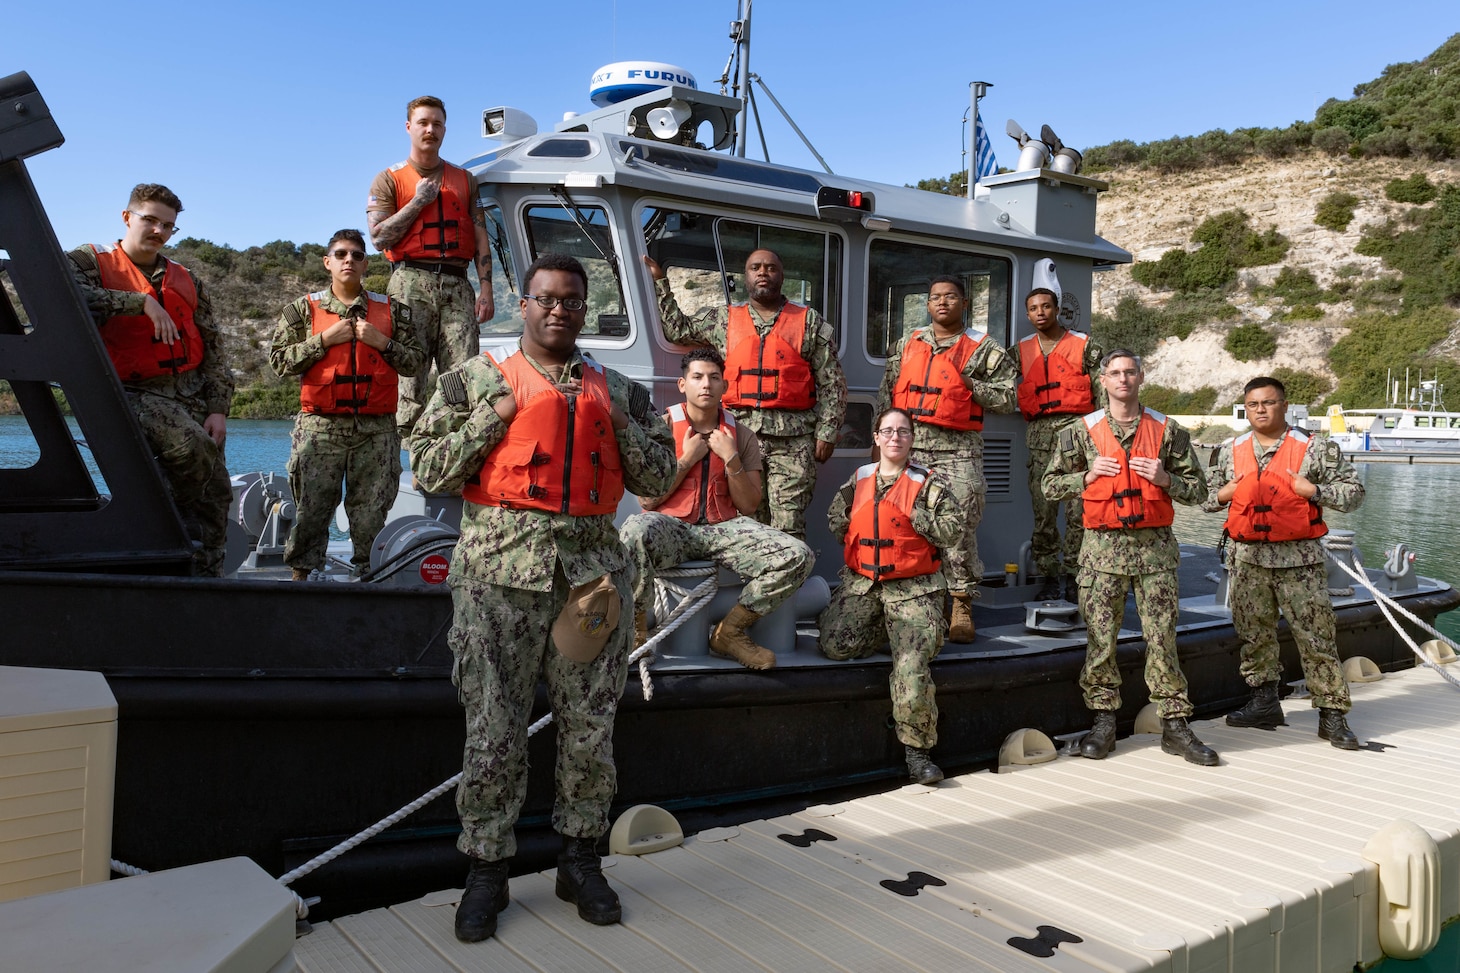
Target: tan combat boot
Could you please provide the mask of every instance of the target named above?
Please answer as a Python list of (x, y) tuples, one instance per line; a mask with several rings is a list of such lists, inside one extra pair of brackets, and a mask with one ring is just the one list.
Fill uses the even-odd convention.
[(755, 643), (745, 631), (761, 617), (738, 603), (731, 611), (715, 628), (710, 639), (710, 650), (713, 655), (733, 659), (749, 669), (768, 670), (775, 666), (776, 658), (773, 652)]
[(291, 581), (298, 582), (308, 580), (311, 573), (308, 569), (291, 568)]
[(953, 592), (951, 596), (952, 600), (952, 607), (949, 625), (948, 641), (962, 643), (971, 643), (975, 636), (975, 627), (971, 614), (971, 596), (966, 592)]
[(648, 627), (646, 610), (642, 609), (635, 610), (634, 620), (635, 642), (635, 648), (643, 646), (648, 639)]

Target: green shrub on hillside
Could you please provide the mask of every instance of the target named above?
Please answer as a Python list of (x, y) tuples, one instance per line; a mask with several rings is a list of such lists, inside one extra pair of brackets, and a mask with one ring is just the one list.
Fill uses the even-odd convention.
[(1315, 405), (1332, 386), (1332, 382), (1317, 373), (1281, 367), (1272, 371), (1271, 376), (1282, 382), (1286, 388), (1287, 399), (1290, 403), (1311, 406)]
[(1334, 126), (1317, 129), (1313, 134), (1312, 143), (1314, 148), (1331, 156), (1342, 156), (1348, 154), (1353, 141), (1348, 131), (1341, 127)]
[(1402, 292), (1406, 306), (1427, 307), (1460, 301), (1460, 186), (1448, 185), (1441, 190), (1436, 204), (1432, 208), (1410, 210), (1414, 229), (1401, 231), (1392, 220), (1380, 226), (1367, 228), (1355, 250), (1359, 254), (1381, 257), (1386, 266), (1399, 271), (1403, 274)]
[(1210, 387), (1203, 387), (1191, 392), (1183, 392), (1176, 389), (1157, 385), (1144, 385), (1141, 389), (1140, 396), (1141, 404), (1165, 415), (1209, 415), (1216, 403), (1217, 390)]
[(260, 382), (236, 389), (229, 417), (243, 419), (278, 419), (291, 418), (299, 411), (300, 399), (300, 388), (297, 380), (290, 379)]
[[(1350, 332), (1329, 350), (1329, 363), (1340, 381), (1326, 401), (1339, 402), (1350, 408), (1378, 407), (1386, 402), (1386, 372), (1400, 374), (1407, 368), (1429, 374), (1438, 370), (1453, 377), (1458, 373), (1455, 365), (1431, 354), (1432, 347), (1447, 337), (1456, 325), (1456, 313), (1445, 306), (1406, 310), (1398, 315), (1375, 311), (1354, 317), (1349, 322)], [(1441, 378), (1453, 386), (1452, 378)]]
[(1281, 321), (1321, 320), (1326, 316), (1323, 309), (1315, 304), (1305, 303), (1296, 303), (1281, 313)]
[(1228, 334), (1225, 344), (1226, 350), (1241, 362), (1269, 358), (1275, 353), (1277, 346), (1276, 338), (1259, 324), (1250, 323), (1235, 328)]
[(1416, 204), (1426, 204), (1435, 199), (1439, 191), (1429, 180), (1424, 172), (1416, 172), (1407, 178), (1390, 180), (1385, 187), (1385, 195), (1391, 201)]
[(1205, 246), (1216, 246), (1224, 249), (1234, 267), (1264, 266), (1282, 261), (1290, 246), (1290, 242), (1272, 226), (1264, 234), (1251, 229), (1249, 215), (1244, 211), (1239, 209), (1222, 212), (1204, 220), (1192, 234), (1192, 240)]
[(1361, 200), (1355, 195), (1345, 191), (1337, 191), (1329, 194), (1320, 201), (1316, 208), (1314, 219), (1316, 225), (1338, 232), (1344, 232), (1353, 220), (1355, 208)]
[(1172, 333), (1170, 324), (1158, 308), (1148, 307), (1132, 296), (1121, 299), (1113, 316), (1098, 314), (1093, 315), (1091, 331), (1107, 349), (1124, 348), (1143, 356), (1153, 351), (1160, 340)]
[(1263, 234), (1251, 229), (1248, 216), (1243, 210), (1231, 210), (1208, 217), (1192, 233), (1192, 241), (1201, 244), (1200, 248), (1190, 252), (1179, 249), (1168, 250), (1157, 262), (1136, 263), (1131, 270), (1133, 279), (1148, 287), (1188, 293), (1225, 287), (1236, 279), (1238, 268), (1276, 263), (1281, 260), (1289, 248), (1289, 241), (1272, 226)]
[(1254, 288), (1254, 293), (1260, 295), (1271, 294), (1280, 298), (1290, 305), (1301, 303), (1317, 303), (1324, 300), (1326, 296), (1324, 291), (1318, 284), (1312, 272), (1306, 269), (1284, 266), (1270, 286), (1263, 288)]

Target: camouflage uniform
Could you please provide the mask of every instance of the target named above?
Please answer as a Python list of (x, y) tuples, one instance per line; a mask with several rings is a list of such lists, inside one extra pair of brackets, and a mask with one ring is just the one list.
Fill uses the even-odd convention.
[[(1231, 572), (1229, 595), (1235, 630), (1243, 642), (1240, 670), (1249, 687), (1280, 680), (1282, 673), (1277, 640), (1278, 610), (1287, 617), (1299, 651), (1302, 668), (1315, 707), (1348, 712), (1351, 707), (1350, 693), (1337, 656), (1334, 613), (1328, 592), (1325, 556), (1317, 538), (1270, 543), (1230, 541), (1229, 565)], [(1357, 509), (1366, 494), (1355, 467), (1344, 458), (1338, 445), (1323, 435), (1314, 435), (1298, 472), (1319, 487), (1318, 504), (1344, 513)], [(1209, 495), (1203, 509), (1219, 510), (1216, 493), (1235, 478), (1230, 444), (1224, 445), (1207, 478)], [(1257, 467), (1263, 471), (1286, 437), (1286, 433), (1266, 449), (1257, 447)]]
[[(814, 459), (815, 441), (836, 442), (846, 407), (846, 381), (838, 358), (833, 328), (813, 309), (808, 308), (802, 354), (813, 372), (817, 400), (810, 410), (731, 408), (736, 419), (758, 435), (765, 458), (765, 485), (757, 519), (804, 541), (806, 513), (814, 491), (818, 465)], [(662, 326), (666, 339), (677, 344), (710, 346), (726, 354), (729, 308), (711, 306), (691, 320), (679, 308), (666, 278), (655, 281)], [(749, 311), (760, 335), (768, 333), (774, 319), (763, 319), (752, 304)]]
[[(1057, 450), (1061, 434), (1082, 419), (1079, 415), (1053, 414), (1026, 421), (1026, 443), (1029, 454), (1028, 479), (1034, 522), (1031, 546), (1037, 572), (1047, 578), (1077, 573), (1084, 533), (1082, 499), (1077, 495), (1063, 501), (1066, 528), (1062, 544), (1058, 526), (1058, 517), (1061, 504), (1046, 498), (1042, 485), (1043, 476)], [(1104, 349), (1093, 336), (1086, 340), (1083, 358), (1084, 371), (1091, 379), (1096, 409), (1102, 406), (1104, 395), (1098, 379)], [(1013, 354), (1016, 370), (1019, 366), (1019, 356)], [(1064, 565), (1061, 569), (1061, 551)]]
[[(980, 431), (951, 429), (915, 420), (915, 443), (911, 456), (912, 462), (939, 471), (947, 480), (956, 507), (966, 513), (962, 542), (943, 550), (943, 568), (950, 590), (977, 596), (984, 567), (978, 554), (976, 533), (985, 505), (986, 485), (983, 475), (983, 437)], [(1016, 408), (1017, 364), (993, 339), (985, 338), (971, 355), (961, 374), (973, 381), (972, 396), (988, 413), (1007, 414)], [(902, 341), (889, 354), (878, 397), (877, 414), (892, 406), (892, 394), (901, 370)], [(917, 339), (932, 345), (936, 353), (952, 346), (960, 335), (937, 340), (929, 326), (920, 330)]]
[[(1126, 592), (1133, 588), (1146, 646), (1145, 680), (1162, 719), (1190, 716), (1193, 711), (1177, 655), (1176, 628), (1179, 609), (1178, 572), (1180, 549), (1170, 526), (1086, 531), (1080, 557), (1080, 607), (1087, 626), (1087, 658), (1080, 680), (1087, 708), (1098, 711), (1119, 709), (1121, 677), (1116, 662), (1117, 638), (1124, 614)], [(1083, 421), (1067, 429), (1041, 483), (1049, 499), (1057, 501), (1083, 494), (1085, 473), (1099, 453)], [(1168, 418), (1158, 456), (1172, 480), (1166, 491), (1174, 501), (1189, 505), (1201, 504), (1206, 495), (1202, 469), (1186, 430)], [(1105, 413), (1104, 418), (1128, 452), (1138, 425), (1123, 428)]]
[[(885, 641), (894, 657), (889, 682), (897, 739), (906, 745), (929, 750), (936, 744), (938, 713), (930, 665), (945, 640), (947, 624), (941, 614), (946, 584), (942, 571), (920, 576), (876, 582), (844, 565), (839, 574), (839, 585), (819, 619), (821, 653), (837, 661), (870, 657)], [(913, 511), (914, 530), (944, 551), (958, 545), (966, 517), (955, 501), (948, 479), (937, 471), (932, 471), (919, 493)], [(855, 474), (835, 494), (827, 514), (831, 534), (844, 541), (850, 522), (856, 483)], [(881, 497), (897, 480), (877, 475), (876, 494)]]
[[(401, 470), (400, 443), (394, 415), (320, 414), (300, 411), (294, 423), (288, 469), (290, 487), (296, 502), (297, 518), (286, 542), (284, 558), (289, 567), (310, 571), (323, 567), (328, 543), (328, 526), (343, 489), (353, 548), (352, 564), (357, 573), (369, 566), (371, 548), (396, 497)], [(301, 297), (283, 309), (272, 338), (269, 361), (277, 375), (303, 375), (326, 355), (322, 338), (313, 332), (309, 297)], [(426, 356), (406, 305), (391, 301), (392, 339), (381, 357), (403, 377), (419, 372)], [(348, 306), (327, 289), (316, 296), (324, 310), (345, 318), (353, 306), (365, 307), (364, 292)]]
[[(226, 548), (228, 514), (232, 501), (232, 489), (223, 448), (215, 443), (201, 425), (210, 414), (229, 414), (234, 388), (233, 378), (221, 354), (221, 336), (212, 318), (211, 302), (200, 280), (190, 272), (198, 296), (193, 319), (204, 341), (204, 355), (198, 369), (123, 384), (127, 398), (170, 486), (173, 498), (185, 527), (203, 543), (192, 559), (196, 575), (221, 576)], [(146, 293), (104, 288), (95, 252), (87, 245), (68, 252), (77, 283), (98, 326), (114, 315), (143, 315)], [(161, 259), (148, 278), (159, 289), (167, 267)]]
[[(607, 814), (617, 783), (611, 748), (614, 717), (625, 684), (627, 656), (632, 638), (632, 564), (609, 515), (579, 516), (528, 509), (508, 509), (465, 502), (449, 579), (455, 609), (450, 641), (455, 659), (453, 677), (467, 715), (463, 778), (456, 797), (463, 828), (458, 847), (471, 857), (494, 862), (515, 854), (514, 825), (527, 790), (527, 725), (539, 675), (546, 680), (557, 731), (557, 797), (552, 818), (555, 830), (570, 837), (597, 837), (608, 830)], [(493, 407), (511, 388), (491, 359), (477, 355), (442, 378), (409, 443), (421, 484), (432, 492), (458, 492), (507, 431)], [(630, 397), (631, 382), (613, 370), (605, 370), (611, 396), (629, 418), (629, 426), (616, 434), (627, 491), (658, 496), (671, 485), (676, 467), (672, 434), (649, 408), (647, 395)], [(591, 663), (566, 661), (551, 645), (550, 630), (572, 586), (585, 583), (609, 573), (623, 603), (620, 621), (602, 652)], [(581, 376), (582, 358), (575, 353), (563, 374)]]

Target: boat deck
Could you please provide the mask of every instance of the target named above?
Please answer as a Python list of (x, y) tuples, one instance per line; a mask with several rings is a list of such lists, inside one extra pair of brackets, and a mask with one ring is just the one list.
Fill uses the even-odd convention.
[(1378, 868), (1359, 857), (1367, 841), (1383, 826), (1403, 817), (1430, 831), (1441, 848), (1441, 920), (1460, 915), (1460, 774), (1460, 691), (1422, 668), (1354, 686), (1353, 726), (1368, 745), (1362, 752), (1341, 752), (1316, 739), (1317, 712), (1304, 700), (1284, 703), (1290, 725), (1271, 732), (1232, 729), (1217, 721), (1193, 725), (1223, 756), (1219, 768), (1199, 768), (1162, 753), (1155, 735), (1126, 737), (1103, 763), (1066, 757), (1012, 774), (965, 774), (934, 788), (907, 786), (861, 800), (700, 833), (663, 852), (606, 858), (607, 874), (623, 900), (622, 925), (591, 927), (554, 894), (552, 871), (516, 877), (495, 938), (469, 946), (453, 939), (454, 891), (321, 924), (295, 944), (295, 969), (301, 973), (360, 971), (778, 970), (1196, 971), (1347, 971), (1378, 961)]

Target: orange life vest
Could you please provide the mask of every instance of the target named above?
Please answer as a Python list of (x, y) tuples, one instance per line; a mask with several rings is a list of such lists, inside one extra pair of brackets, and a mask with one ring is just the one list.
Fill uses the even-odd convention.
[(858, 468), (844, 551), (845, 562), (851, 570), (875, 581), (928, 575), (938, 571), (941, 565), (936, 547), (914, 529), (912, 513), (916, 498), (926, 480), (929, 471), (910, 462), (899, 478), (879, 500), (876, 496), (877, 463)]
[(479, 472), (466, 483), (462, 496), (477, 504), (515, 509), (525, 508), (581, 516), (614, 514), (624, 491), (622, 465), (611, 417), (612, 405), (604, 369), (598, 363), (584, 359), (581, 392), (571, 396), (560, 391), (533, 367), (520, 350), (498, 364), (512, 389), (518, 407), (502, 441), (491, 450)]
[(177, 327), (180, 336), (175, 343), (166, 344), (156, 339), (153, 322), (144, 314), (113, 316), (102, 323), (100, 333), (117, 373), (124, 383), (195, 370), (202, 363), (204, 343), (194, 317), (198, 301), (195, 284), (189, 272), (179, 264), (165, 258), (166, 268), (160, 288), (155, 288), (149, 278), (126, 254), (120, 246), (91, 246), (95, 253), (103, 288), (151, 294), (162, 306)]
[(1158, 458), (1167, 420), (1165, 416), (1148, 408), (1143, 413), (1133, 440), (1129, 456), (1106, 421), (1106, 410), (1099, 410), (1084, 417), (1084, 422), (1100, 455), (1116, 459), (1122, 468), (1116, 476), (1100, 476), (1083, 491), (1083, 523), (1087, 529), (1125, 529), (1170, 526), (1174, 519), (1174, 506), (1168, 492), (1130, 470), (1130, 456)]
[(1048, 355), (1043, 354), (1037, 334), (1023, 339), (1019, 343), (1021, 379), (1017, 392), (1018, 406), (1026, 420), (1054, 414), (1085, 415), (1095, 408), (1091, 380), (1084, 370), (1083, 357), (1088, 336), (1067, 330)]
[[(301, 408), (306, 412), (325, 415), (378, 415), (395, 413), (397, 406), (398, 373), (384, 359), (381, 352), (354, 338), (349, 341), (328, 347), (323, 358), (301, 375)], [(366, 291), (367, 311), (366, 320), (389, 339), (394, 333), (388, 297)], [(339, 321), (341, 316), (323, 308), (323, 302), (329, 292), (322, 291), (308, 295), (313, 334), (319, 334)]]
[(1299, 471), (1310, 442), (1309, 436), (1292, 427), (1263, 472), (1257, 467), (1256, 444), (1250, 431), (1232, 443), (1233, 472), (1238, 486), (1231, 500), (1225, 527), (1230, 537), (1243, 542), (1278, 542), (1322, 537), (1328, 531), (1320, 506), (1300, 496), (1293, 490), (1288, 470)]
[(729, 308), (725, 377), (728, 387), (721, 404), (730, 407), (799, 410), (809, 409), (816, 400), (815, 380), (810, 365), (802, 356), (807, 314), (807, 308), (787, 301), (777, 314), (771, 328), (763, 340), (758, 333), (748, 307), (744, 305), (733, 305)]
[[(476, 254), (475, 230), (471, 221), (471, 181), (467, 170), (444, 162), (444, 168), (438, 198), (418, 214), (402, 239), (386, 251), (387, 258), (393, 263), (405, 260), (434, 261), (453, 259), (471, 260)], [(395, 186), (397, 212), (413, 198), (421, 176), (407, 160), (390, 168), (389, 173)]]
[(928, 342), (921, 340), (923, 329), (913, 332), (903, 344), (899, 372), (892, 394), (892, 405), (905, 411), (916, 421), (951, 429), (979, 431), (984, 427), (984, 411), (963, 381), (962, 371), (985, 336), (970, 329), (946, 349), (936, 352)]
[[(657, 512), (674, 517), (691, 524), (719, 524), (741, 515), (730, 496), (729, 481), (723, 461), (713, 450), (707, 450), (706, 456), (688, 472), (678, 487), (660, 505)], [(683, 455), (686, 438), (695, 431), (683, 404), (674, 404), (668, 411), (676, 446), (676, 455)], [(721, 406), (718, 428), (735, 442), (736, 436), (736, 420)]]

